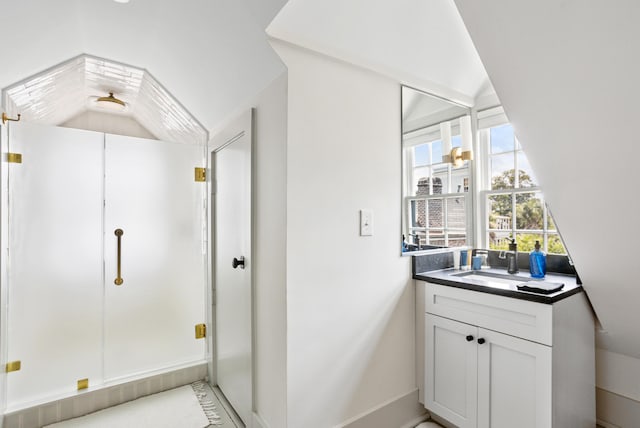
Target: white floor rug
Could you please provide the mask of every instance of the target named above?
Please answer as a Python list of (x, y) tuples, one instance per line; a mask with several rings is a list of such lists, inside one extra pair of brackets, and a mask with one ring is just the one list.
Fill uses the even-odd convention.
[[(81, 417), (49, 425), (50, 428), (178, 428), (203, 428), (208, 426), (212, 423), (200, 403), (197, 394), (198, 389), (189, 385), (145, 397)], [(211, 417), (214, 409), (208, 409), (208, 413)]]
[(438, 424), (432, 421), (428, 421), (422, 423), (416, 427), (414, 428), (442, 428), (441, 425)]

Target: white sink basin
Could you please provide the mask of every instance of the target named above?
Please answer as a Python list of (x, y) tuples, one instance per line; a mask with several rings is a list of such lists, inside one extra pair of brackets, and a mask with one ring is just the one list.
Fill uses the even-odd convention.
[(484, 273), (480, 271), (465, 271), (467, 272), (458, 273), (451, 275), (453, 276), (466, 279), (467, 280), (474, 280), (481, 281), (487, 283), (494, 283), (500, 284), (511, 285), (516, 286), (524, 283), (528, 281), (523, 278), (515, 277), (511, 277), (504, 275)]
[(475, 274), (464, 276), (465, 279), (482, 280), (482, 281), (491, 282), (504, 283), (502, 284), (515, 285), (521, 284), (526, 281), (520, 279), (516, 280), (510, 279), (505, 279), (501, 278)]

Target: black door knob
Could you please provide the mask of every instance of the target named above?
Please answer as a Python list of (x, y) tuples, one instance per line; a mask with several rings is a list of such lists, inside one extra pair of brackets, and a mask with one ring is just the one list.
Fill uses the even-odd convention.
[(471, 335), (467, 335), (466, 338), (467, 341), (470, 342), (474, 340), (474, 337)]
[(232, 266), (235, 270), (238, 266), (242, 269), (246, 268), (245, 267), (245, 260), (243, 256), (239, 256), (241, 257), (239, 259), (234, 257), (233, 261), (232, 262)]
[(484, 344), (485, 343), (485, 339), (484, 338), (480, 338), (476, 341), (480, 344)]

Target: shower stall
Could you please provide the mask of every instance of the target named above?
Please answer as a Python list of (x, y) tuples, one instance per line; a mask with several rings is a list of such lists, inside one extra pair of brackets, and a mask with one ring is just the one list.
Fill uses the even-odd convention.
[(73, 395), (86, 388), (94, 389), (161, 372), (207, 362), (206, 339), (196, 338), (199, 325), (207, 323), (209, 293), (207, 289), (207, 187), (194, 176), (194, 168), (206, 167), (206, 146), (172, 143), (82, 130), (17, 122), (2, 126), (1, 198), (2, 279), (1, 283), (2, 315), (0, 321), (3, 359), (7, 364), (3, 388), (7, 412)]

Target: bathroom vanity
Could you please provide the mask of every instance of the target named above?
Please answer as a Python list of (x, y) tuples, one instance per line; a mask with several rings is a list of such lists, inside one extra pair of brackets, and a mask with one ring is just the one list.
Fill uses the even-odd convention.
[(482, 272), (483, 276), (447, 270), (413, 274), (416, 285), (417, 319), (418, 382), (421, 401), (429, 411), (457, 427), (504, 428), (595, 427), (595, 371), (594, 320), (591, 308), (583, 290), (574, 277), (548, 275), (545, 280), (564, 283), (563, 290), (550, 294), (531, 293), (518, 290), (516, 283), (530, 281), (528, 275), (503, 277), (504, 271)]

